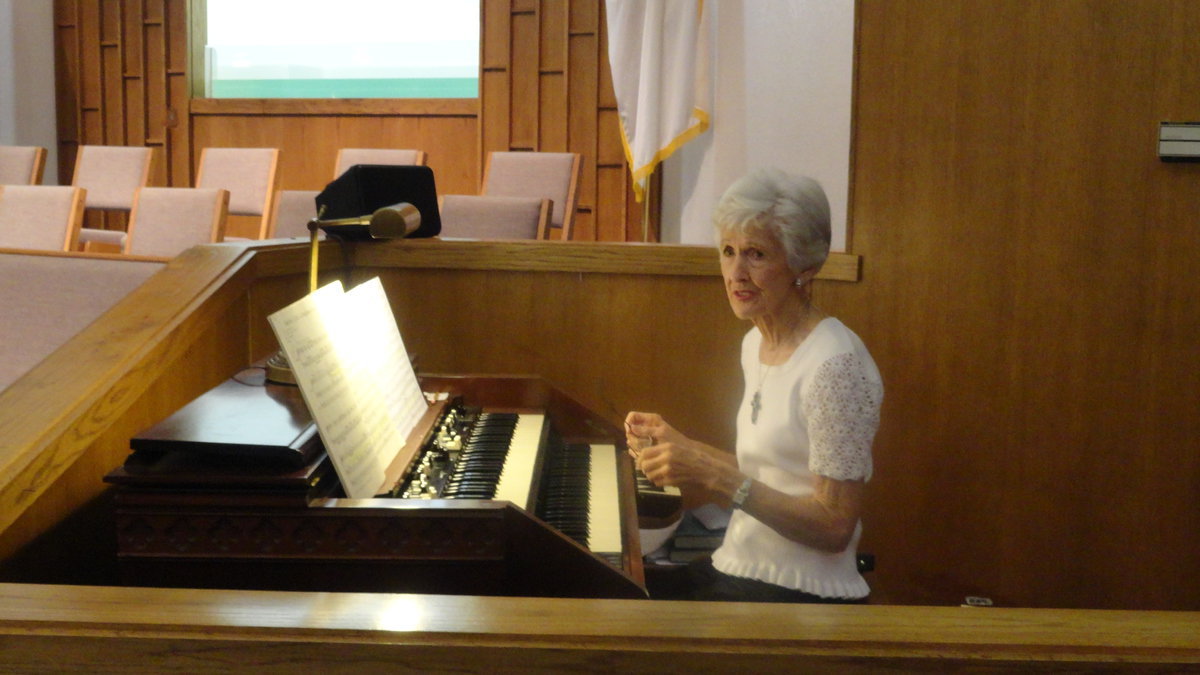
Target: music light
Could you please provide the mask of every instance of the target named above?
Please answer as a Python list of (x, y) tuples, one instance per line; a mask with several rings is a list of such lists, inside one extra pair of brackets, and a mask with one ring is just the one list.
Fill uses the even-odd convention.
[[(433, 172), (426, 166), (355, 165), (329, 184), (316, 198), (318, 216), (307, 223), (310, 239), (309, 294), (317, 289), (319, 233), (323, 231), (331, 239), (342, 241), (364, 241), (403, 238), (433, 237), (441, 232)], [(282, 350), (278, 350), (266, 363), (267, 380), (277, 384), (296, 385), (296, 378)], [(326, 214), (336, 217), (323, 220)]]

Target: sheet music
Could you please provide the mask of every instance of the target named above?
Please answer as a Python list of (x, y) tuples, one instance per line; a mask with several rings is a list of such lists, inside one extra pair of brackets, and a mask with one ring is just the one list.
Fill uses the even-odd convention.
[(421, 418), (428, 406), (416, 376), (380, 279), (376, 277), (355, 287), (345, 294), (350, 303), (347, 309), (355, 317), (352, 328), (363, 342), (360, 346), (362, 353), (371, 357), (369, 367), (381, 385), (380, 395), (403, 442)]
[(267, 317), (292, 367), (304, 399), (313, 416), (323, 442), (349, 498), (370, 498), (382, 488), (385, 470), (424, 411), (426, 405), (379, 280), (375, 278), (345, 293), (340, 282), (331, 283)]

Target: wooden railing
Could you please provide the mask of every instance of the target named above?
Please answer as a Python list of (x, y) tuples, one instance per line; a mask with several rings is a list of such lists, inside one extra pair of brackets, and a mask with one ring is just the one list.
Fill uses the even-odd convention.
[(0, 634), (5, 667), (24, 672), (148, 671), (235, 672), (354, 671), (490, 673), (570, 672), (672, 673), (729, 672), (757, 673), (918, 671), (1109, 672), (1175, 672), (1200, 668), (1200, 613), (935, 607), (786, 605), (367, 594), (336, 594), (0, 585)]

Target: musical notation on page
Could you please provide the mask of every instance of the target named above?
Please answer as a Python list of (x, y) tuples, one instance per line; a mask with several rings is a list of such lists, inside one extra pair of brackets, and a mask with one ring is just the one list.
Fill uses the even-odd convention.
[(377, 277), (345, 292), (339, 281), (327, 285), (267, 317), (295, 374), (300, 389), (348, 497), (371, 498), (380, 492), (388, 465), (428, 406), (413, 370), (381, 283)]

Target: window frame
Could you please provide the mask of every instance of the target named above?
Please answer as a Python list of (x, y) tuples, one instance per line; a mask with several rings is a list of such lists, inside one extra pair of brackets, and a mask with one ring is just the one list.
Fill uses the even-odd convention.
[(479, 58), (477, 68), (478, 89), (476, 97), (436, 98), (289, 98), (284, 97), (262, 98), (212, 98), (206, 96), (205, 83), (207, 32), (207, 0), (188, 0), (187, 12), (189, 47), (188, 89), (192, 112), (202, 114), (364, 114), (457, 115), (478, 114), (483, 84), (482, 58), (485, 0), (479, 0)]

